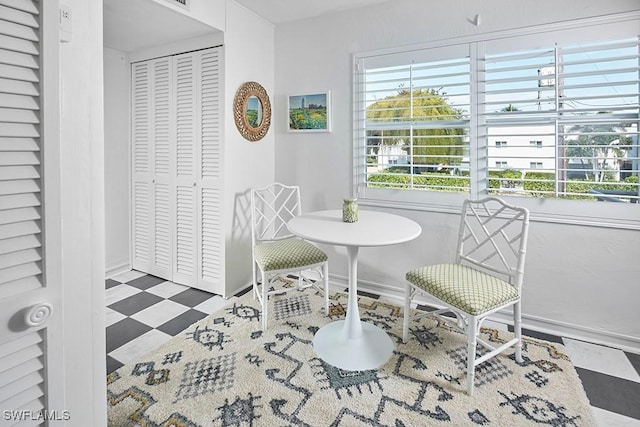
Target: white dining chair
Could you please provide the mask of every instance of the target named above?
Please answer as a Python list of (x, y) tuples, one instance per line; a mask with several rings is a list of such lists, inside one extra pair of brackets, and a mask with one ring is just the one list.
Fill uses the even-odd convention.
[[(286, 226), (288, 221), (301, 213), (300, 190), (298, 186), (289, 186), (279, 183), (274, 183), (263, 188), (251, 190), (251, 218), (252, 240), (252, 277), (254, 298), (259, 299), (262, 310), (262, 329), (266, 330), (269, 309), (268, 300), (270, 295), (283, 292), (283, 288), (276, 288), (276, 278), (283, 275), (294, 274), (298, 276), (298, 290), (312, 286), (324, 293), (324, 311), (327, 316), (329, 308), (328, 269), (328, 256), (316, 246), (290, 233)], [(322, 280), (322, 287), (318, 286), (317, 282), (309, 277), (308, 273), (314, 270), (318, 272)]]
[[(434, 316), (466, 335), (467, 345), (466, 388), (469, 395), (473, 394), (475, 371), (476, 367), (488, 359), (515, 345), (515, 357), (518, 362), (522, 362), (521, 349), (521, 296), (529, 223), (529, 212), (525, 208), (513, 206), (496, 197), (490, 197), (477, 201), (467, 200), (463, 203), (458, 238), (455, 262), (423, 266), (406, 273), (403, 331), (403, 342), (408, 340), (410, 321), (427, 316)], [(481, 324), (490, 314), (511, 306), (513, 310), (514, 338), (496, 348), (479, 337)], [(430, 312), (411, 314), (411, 303), (416, 294), (424, 294), (442, 308)], [(477, 343), (489, 351), (476, 359)], [(442, 316), (451, 311), (456, 318)]]

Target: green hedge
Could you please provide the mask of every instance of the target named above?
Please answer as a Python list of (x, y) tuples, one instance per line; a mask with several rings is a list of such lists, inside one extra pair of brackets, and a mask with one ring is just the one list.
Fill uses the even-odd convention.
[[(410, 176), (407, 167), (394, 167), (388, 169), (383, 173), (369, 175), (368, 182), (370, 187), (402, 189), (410, 188), (419, 189), (426, 189), (438, 191), (467, 191), (470, 185), (468, 174), (462, 176), (433, 173), (426, 173)], [(534, 197), (555, 197), (555, 174), (551, 172), (526, 172), (523, 180), (520, 170), (507, 170), (489, 171), (489, 188), (491, 193), (497, 193), (502, 187), (515, 188), (521, 185), (524, 190)], [(630, 176), (623, 182), (597, 182), (578, 180), (571, 180), (566, 183), (566, 190), (568, 194), (562, 198), (593, 200), (594, 196), (585, 195), (591, 190), (610, 190), (634, 192), (638, 191), (638, 176)]]

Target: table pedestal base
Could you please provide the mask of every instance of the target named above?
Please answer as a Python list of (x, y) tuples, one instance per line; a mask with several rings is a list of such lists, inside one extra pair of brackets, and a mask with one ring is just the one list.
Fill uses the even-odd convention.
[(313, 341), (314, 350), (319, 357), (327, 363), (338, 368), (351, 371), (358, 371), (375, 369), (387, 362), (393, 353), (394, 345), (388, 334), (380, 328), (362, 321), (362, 335), (356, 338), (349, 339), (344, 329), (344, 320), (332, 322), (324, 326), (316, 332)]

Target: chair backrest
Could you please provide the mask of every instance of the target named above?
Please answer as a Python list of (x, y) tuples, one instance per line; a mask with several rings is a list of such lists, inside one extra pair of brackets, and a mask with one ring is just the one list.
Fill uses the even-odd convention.
[(287, 229), (286, 224), (289, 220), (301, 213), (300, 194), (299, 186), (288, 186), (278, 183), (274, 183), (260, 189), (251, 189), (251, 212), (252, 242), (254, 245), (260, 241), (279, 240), (293, 236)]
[(507, 204), (503, 200), (496, 197), (488, 197), (481, 200), (467, 200), (463, 203), (457, 250), (457, 262), (466, 265), (500, 276), (503, 280), (507, 281), (520, 291), (522, 285), (529, 224), (529, 214), (528, 209)]

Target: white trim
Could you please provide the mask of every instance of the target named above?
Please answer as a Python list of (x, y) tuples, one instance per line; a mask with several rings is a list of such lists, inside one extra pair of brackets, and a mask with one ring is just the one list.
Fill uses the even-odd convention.
[(41, 110), (42, 118), (40, 143), (41, 147), (41, 157), (43, 197), (42, 231), (43, 241), (43, 264), (45, 287), (48, 291), (48, 302), (52, 303), (54, 310), (45, 333), (47, 345), (44, 363), (53, 365), (55, 369), (46, 369), (46, 381), (48, 385), (45, 392), (46, 408), (68, 408), (74, 397), (67, 392), (68, 372), (69, 367), (65, 357), (64, 326), (64, 302), (61, 289), (63, 285), (63, 252), (61, 184), (61, 90), (59, 29), (58, 24), (59, 0), (41, 2), (40, 14), (42, 18), (41, 69)]
[[(631, 212), (629, 218), (609, 218), (594, 216), (559, 214), (545, 212), (525, 206), (530, 209), (530, 221), (535, 222), (594, 227), (640, 231), (640, 221), (631, 216), (638, 214)], [(416, 211), (425, 211), (439, 213), (445, 213), (459, 215), (460, 213), (461, 199), (459, 203), (433, 203), (425, 204), (383, 200), (379, 199), (362, 199), (357, 200), (360, 206), (368, 206), (380, 208), (401, 209)], [(527, 198), (512, 198), (502, 197), (510, 203), (522, 205), (526, 204)], [(575, 201), (561, 201), (568, 203), (575, 203)], [(627, 208), (632, 209), (635, 207), (631, 205)], [(465, 193), (463, 196), (468, 197)]]
[(115, 263), (106, 267), (105, 276), (106, 278), (110, 278), (119, 274), (132, 270), (129, 258), (125, 260), (122, 260)]
[[(522, 314), (522, 327), (531, 330), (561, 337), (570, 338), (603, 345), (635, 353), (640, 353), (640, 338), (608, 331), (594, 329), (575, 324), (567, 323), (541, 317)], [(402, 308), (404, 304), (404, 282), (399, 287), (363, 280), (358, 280), (358, 290), (370, 292), (391, 300)], [(344, 291), (348, 285), (348, 280), (346, 276), (330, 274), (330, 288)], [(487, 319), (505, 324), (512, 324), (513, 315), (508, 309), (493, 314)], [(417, 296), (413, 301), (437, 306), (427, 299)]]
[(513, 37), (566, 30), (599, 25), (615, 23), (625, 21), (631, 21), (640, 19), (640, 10), (594, 17), (577, 19), (553, 23), (503, 30), (498, 30), (491, 32), (451, 38), (441, 39), (395, 47), (357, 52), (354, 55), (354, 61), (357, 62), (359, 58), (382, 55), (394, 54), (416, 50), (429, 49), (453, 45), (512, 38)]

